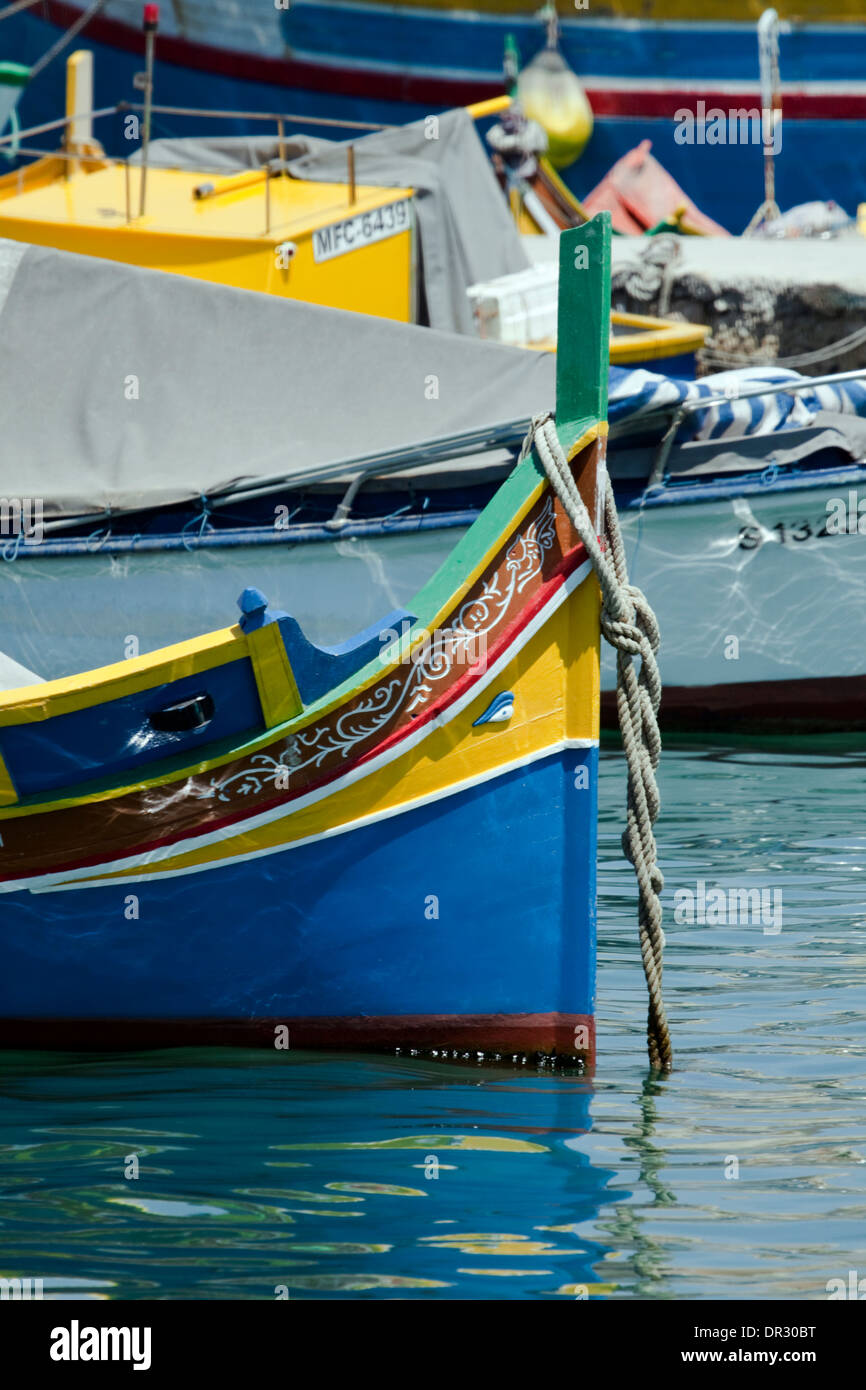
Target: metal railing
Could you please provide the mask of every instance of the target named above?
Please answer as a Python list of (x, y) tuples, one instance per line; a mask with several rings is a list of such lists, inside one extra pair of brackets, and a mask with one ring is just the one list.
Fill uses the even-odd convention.
[[(278, 160), (262, 163), (264, 199), (264, 236), (272, 232), (270, 178), (287, 172), (285, 156), (285, 125), (320, 127), (326, 129), (373, 132), (400, 128), (394, 125), (299, 114), (229, 110), (219, 110), (153, 104), (149, 99), (149, 85), (153, 73), (145, 81), (147, 100), (143, 103), (122, 101), (113, 106), (73, 114), (0, 136), (0, 151), (11, 145), (16, 153), (39, 158), (52, 157), (72, 161), (101, 158), (107, 163), (125, 167), (126, 224), (133, 222), (130, 201), (130, 164), (135, 155), (141, 155), (134, 167), (140, 171), (139, 218), (144, 216), (151, 115), (189, 118), (269, 123), (276, 126)], [(55, 151), (35, 149), (23, 142), (35, 136), (58, 130), (66, 131), (78, 121), (92, 121), (130, 113), (141, 113), (144, 118), (144, 133), (141, 146), (126, 160), (105, 155), (97, 150), (65, 147)], [(510, 98), (503, 96), (470, 105), (466, 109), (473, 119), (477, 120), (494, 114), (510, 103)], [(346, 179), (349, 207), (357, 201), (357, 188), (354, 144), (349, 141), (346, 145)]]
[[(132, 166), (140, 171), (139, 218), (145, 214), (145, 190), (148, 164), (147, 153), (150, 116), (161, 115), (187, 118), (262, 122), (275, 125), (279, 156), (273, 169), (268, 162), (262, 165), (264, 200), (264, 235), (271, 234), (270, 178), (285, 171), (285, 125), (321, 127), (327, 129), (376, 132), (397, 127), (375, 123), (289, 113), (270, 113), (183, 107), (121, 101), (112, 106), (69, 115), (0, 136), (0, 150), (14, 142), (16, 153), (38, 158), (53, 157), (74, 161), (88, 158), (88, 154), (76, 149), (40, 150), (23, 143), (32, 137), (59, 130), (67, 131), (76, 121), (89, 118), (92, 122), (110, 116), (142, 113), (147, 124), (145, 136), (139, 149), (125, 159), (103, 155), (107, 163), (125, 167), (126, 205), (126, 221), (129, 225), (133, 220), (130, 203), (130, 161), (140, 153), (142, 158)], [(354, 144), (348, 143), (346, 150), (346, 179), (349, 207), (357, 200)]]
[[(154, 104), (150, 108), (153, 115), (167, 115), (219, 120), (239, 120), (272, 123), (280, 130), (281, 125), (292, 124), (374, 132), (398, 128), (390, 125), (290, 113), (272, 113), (165, 106)], [(60, 117), (20, 131), (20, 137), (26, 138), (65, 128), (77, 121), (90, 117), (94, 120), (131, 112), (144, 114), (144, 104), (123, 100), (111, 106)], [(0, 146), (9, 143), (13, 136), (0, 136)]]

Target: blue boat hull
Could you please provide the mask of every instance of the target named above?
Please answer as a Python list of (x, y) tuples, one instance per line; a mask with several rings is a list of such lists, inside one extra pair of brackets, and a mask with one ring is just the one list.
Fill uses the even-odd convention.
[(111, 886), (3, 895), (4, 967), (0, 980), (0, 1040), (51, 1046), (51, 1039), (101, 1047), (192, 1040), (236, 1040), (248, 1033), (273, 1046), (276, 1027), (288, 1026), (290, 1046), (388, 1046), (399, 1040), (424, 1050), (467, 1045), (482, 1031), (488, 1050), (549, 1050), (590, 1053), (595, 982), (595, 833), (598, 751), (593, 748), (560, 752), (466, 790), (358, 829), (220, 868)]
[[(262, 79), (238, 75), (256, 72), (257, 59), (189, 44), (190, 66), (157, 57), (156, 99), (158, 104), (255, 112), (291, 112), (303, 117), (335, 117), (362, 122), (403, 123), (487, 93), (500, 84), (505, 33), (515, 32), (524, 62), (542, 45), (539, 24), (497, 17), (470, 23), (465, 15), (341, 9), (337, 24), (331, 6), (304, 3), (281, 14), (286, 42), (304, 61), (281, 67), (275, 59), (258, 60)], [(562, 47), (565, 58), (585, 80), (597, 123), (586, 153), (563, 175), (574, 192), (584, 197), (622, 155), (649, 137), (656, 156), (705, 213), (733, 232), (742, 231), (763, 199), (763, 161), (758, 147), (676, 144), (674, 111), (705, 97), (708, 106), (743, 107), (758, 101), (758, 57), (752, 25), (623, 25), (576, 21), (563, 27)], [(794, 90), (786, 98), (782, 149), (776, 161), (776, 193), (781, 207), (831, 197), (853, 214), (866, 184), (866, 26), (803, 28), (781, 38), (782, 80)], [(96, 54), (96, 107), (139, 98), (132, 79), (142, 66), (141, 53), (89, 39), (77, 42)], [(26, 13), (4, 22), (2, 57), (33, 63), (58, 36), (58, 29)], [(56, 119), (64, 106), (64, 65), (57, 61), (22, 96), (19, 111), (23, 126)], [(209, 123), (172, 116), (154, 120), (155, 135), (238, 134), (258, 127), (238, 120)], [(100, 123), (97, 133), (110, 153), (126, 152), (121, 116)], [(822, 87), (814, 97), (796, 90), (805, 82)], [(413, 60), (421, 76), (411, 77)]]

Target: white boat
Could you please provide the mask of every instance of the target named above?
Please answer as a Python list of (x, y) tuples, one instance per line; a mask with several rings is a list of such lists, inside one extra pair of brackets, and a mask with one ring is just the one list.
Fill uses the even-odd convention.
[[(622, 521), (632, 580), (650, 596), (663, 633), (664, 727), (707, 731), (849, 731), (866, 729), (866, 536), (856, 529), (858, 501), (866, 505), (866, 466), (838, 472), (834, 480), (746, 488), (739, 482), (704, 496), (662, 502), (629, 512)], [(603, 689), (614, 689), (613, 665), (603, 671)]]

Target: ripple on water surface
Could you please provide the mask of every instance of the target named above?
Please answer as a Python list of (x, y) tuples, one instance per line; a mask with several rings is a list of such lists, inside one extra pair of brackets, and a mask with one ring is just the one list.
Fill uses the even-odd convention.
[[(666, 996), (678, 1068), (668, 1080), (648, 1079), (644, 1056), (645, 998), (636, 945), (631, 871), (619, 854), (624, 769), (617, 754), (602, 757), (599, 861), (599, 1065), (594, 1079), (400, 1058), (196, 1050), (117, 1057), (4, 1054), (0, 1119), (0, 1276), (42, 1278), (46, 1297), (63, 1298), (755, 1298), (826, 1298), (826, 1281), (866, 1267), (866, 1068), (866, 783), (863, 757), (820, 752), (667, 752), (660, 772), (664, 807), (658, 833), (665, 878)], [(675, 920), (676, 893), (766, 889), (768, 921)]]

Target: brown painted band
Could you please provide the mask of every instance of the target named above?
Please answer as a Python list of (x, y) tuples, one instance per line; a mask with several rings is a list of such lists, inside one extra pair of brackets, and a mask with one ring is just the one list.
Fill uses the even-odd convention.
[[(805, 678), (779, 681), (737, 682), (695, 687), (664, 686), (659, 722), (662, 730), (709, 733), (767, 733), (792, 734), (832, 732), (851, 733), (866, 731), (866, 676)], [(602, 696), (602, 723), (604, 728), (617, 728), (615, 692), (604, 692)]]
[(580, 1059), (591, 1064), (595, 1054), (595, 1019), (588, 1015), (553, 1013), (522, 1014), (363, 1016), (344, 1018), (196, 1019), (0, 1019), (0, 1047), (14, 1049), (117, 1051), (190, 1046), (274, 1047), (287, 1041), (289, 1050), (400, 1051), (481, 1053), (488, 1055), (540, 1054)]

